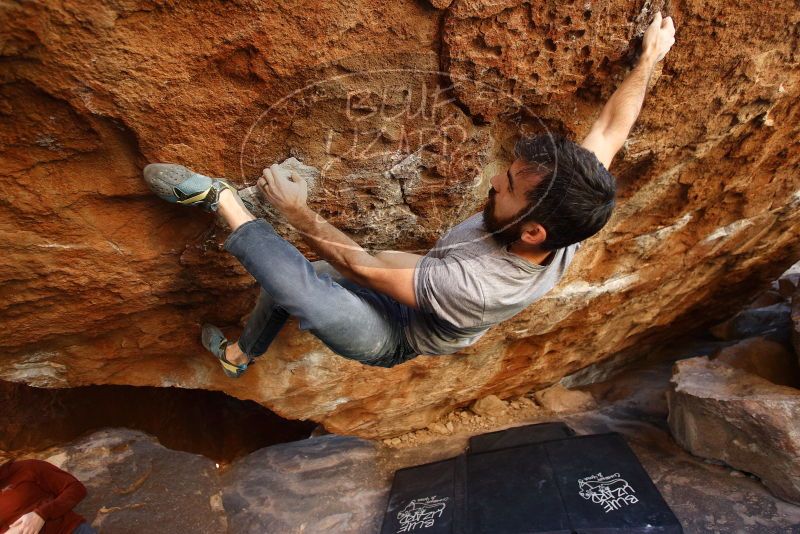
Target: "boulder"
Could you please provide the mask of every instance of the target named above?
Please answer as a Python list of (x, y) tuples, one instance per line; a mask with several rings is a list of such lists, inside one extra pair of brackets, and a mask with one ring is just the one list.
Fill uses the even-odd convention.
[(431, 431), (442, 435), (446, 435), (452, 433), (452, 423), (447, 423), (451, 426), (448, 427), (448, 425), (440, 422), (433, 422), (428, 427)]
[(535, 393), (535, 399), (545, 409), (558, 413), (578, 412), (593, 408), (596, 405), (592, 394), (585, 391), (568, 389), (559, 383), (548, 388)]
[(105, 429), (38, 456), (71, 473), (86, 485), (89, 494), (75, 509), (101, 533), (118, 534), (148, 532), (216, 534), (220, 532), (261, 534), (267, 532), (329, 532), (356, 534), (377, 531), (380, 526), (391, 481), (391, 471), (383, 470), (379, 447), (374, 443), (356, 438), (328, 435), (261, 449), (219, 468), (206, 457), (164, 448), (152, 437), (141, 432), (124, 429)]
[[(418, 358), (391, 369), (377, 369), (337, 356), (291, 320), (262, 360), (239, 380), (229, 380), (199, 342), (200, 325), (210, 321), (235, 338), (259, 291), (252, 279), (221, 246), (227, 235), (207, 213), (163, 202), (150, 193), (140, 175), (145, 163), (176, 162), (212, 176), (226, 176), (240, 187), (252, 186), (264, 167), (292, 157), (320, 171), (308, 203), (368, 250), (399, 250), (423, 255), (448, 228), (484, 208), (490, 178), (508, 165), (518, 136), (555, 130), (579, 142), (632, 65), (643, 29), (662, 2), (549, 2), (468, 0), (421, 2), (416, 0), (323, 2), (241, 0), (224, 5), (138, 0), (112, 1), (59, 1), (3, 3), (0, 150), (3, 166), (3, 208), (0, 212), (0, 329), (0, 379), (49, 388), (104, 384), (212, 389), (257, 402), (286, 418), (318, 422), (332, 432), (382, 439), (427, 426), (452, 407), (465, 406), (488, 390), (504, 398), (543, 388), (614, 354), (664, 340), (727, 316), (800, 257), (800, 199), (793, 143), (799, 137), (796, 104), (800, 98), (800, 74), (791, 59), (796, 47), (786, 32), (798, 9), (792, 2), (688, 2), (674, 12), (679, 42), (655, 69), (636, 127), (609, 169), (621, 185), (615, 213), (599, 235), (587, 239), (563, 281), (541, 299), (455, 356)], [(317, 259), (296, 233), (281, 229), (311, 259)], [(785, 23), (753, 25), (764, 18)]]
[(99, 532), (110, 533), (166, 532), (177, 533), (215, 533), (227, 531), (228, 524), (222, 504), (222, 496), (217, 479), (217, 469), (214, 462), (203, 456), (168, 449), (162, 446), (153, 438), (141, 432), (124, 429), (110, 429), (96, 432), (56, 451), (45, 459), (81, 480), (87, 488), (88, 496), (75, 507)]
[(790, 298), (798, 287), (798, 282), (800, 282), (800, 274), (796, 273), (789, 276), (781, 277), (778, 281), (779, 293), (782, 297), (786, 298)]
[(779, 293), (785, 298), (791, 298), (797, 288), (800, 287), (800, 261), (791, 267), (781, 275), (777, 281)]
[(747, 305), (748, 308), (760, 308), (780, 303), (785, 302), (785, 298), (779, 291), (772, 289), (768, 289), (758, 295), (752, 302)]
[(800, 390), (774, 384), (762, 378), (718, 361), (711, 361), (705, 356), (676, 362), (667, 397), (669, 410), (668, 423), (672, 434), (679, 444), (695, 455), (723, 462), (734, 468), (757, 475), (771, 492), (780, 498), (795, 503), (800, 503), (800, 433), (797, 428), (800, 417)]
[(798, 287), (792, 298), (792, 309), (791, 313), (792, 325), (792, 341), (798, 360), (799, 365), (800, 363), (800, 287)]
[(716, 361), (722, 362), (770, 381), (775, 384), (796, 387), (800, 386), (800, 368), (798, 364), (796, 355), (783, 344), (763, 337), (756, 337), (747, 339), (721, 349), (711, 357)]
[[(463, 432), (448, 436), (436, 435), (425, 441), (404, 436), (390, 440), (393, 449), (362, 440), (332, 435), (268, 447), (214, 470), (208, 461), (193, 454), (165, 449), (143, 434), (120, 429), (106, 430), (40, 455), (76, 473), (89, 487), (89, 495), (78, 510), (92, 521), (105, 515), (100, 532), (107, 534), (150, 532), (297, 533), (377, 533), (396, 469), (452, 458), (464, 451), (469, 435)], [(626, 439), (687, 532), (741, 532), (792, 533), (800, 522), (800, 508), (776, 499), (754, 476), (692, 456), (676, 445), (665, 430), (666, 404), (662, 399), (669, 383), (670, 365), (660, 364), (654, 368), (632, 370), (611, 380), (617, 384), (604, 387), (619, 394), (604, 399), (603, 407), (560, 418), (580, 434), (619, 431)], [(542, 411), (530, 418), (530, 412), (514, 425), (552, 421), (552, 414)], [(496, 431), (503, 427), (472, 429), (472, 431)]]
[(745, 308), (729, 319), (711, 328), (710, 332), (719, 339), (726, 340), (740, 339), (769, 333), (780, 336), (788, 332), (791, 322), (791, 312), (790, 307), (785, 301), (759, 308)]
[(505, 402), (495, 395), (490, 395), (479, 399), (472, 403), (469, 409), (474, 413), (481, 416), (498, 416), (506, 413), (508, 407)]
[(260, 534), (267, 532), (290, 532), (359, 534), (379, 531), (391, 480), (378, 467), (378, 446), (371, 442), (349, 437), (326, 435), (317, 438), (261, 449), (236, 462), (221, 475), (223, 501), (228, 517), (229, 532)]

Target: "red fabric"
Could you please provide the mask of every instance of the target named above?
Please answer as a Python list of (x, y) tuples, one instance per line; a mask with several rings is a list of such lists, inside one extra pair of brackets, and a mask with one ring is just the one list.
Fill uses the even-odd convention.
[(24, 514), (35, 510), (45, 521), (40, 534), (70, 534), (85, 519), (71, 510), (86, 494), (86, 489), (83, 484), (71, 475), (47, 462), (39, 460), (23, 460), (6, 463), (0, 468), (0, 533), (6, 532), (11, 524)]

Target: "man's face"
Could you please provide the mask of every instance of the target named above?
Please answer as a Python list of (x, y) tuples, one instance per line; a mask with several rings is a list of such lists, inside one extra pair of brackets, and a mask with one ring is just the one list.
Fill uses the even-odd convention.
[(530, 188), (535, 187), (539, 180), (536, 176), (527, 169), (522, 161), (517, 159), (508, 167), (493, 177), (490, 182), (492, 186), (489, 192), (489, 197), (484, 208), (484, 224), (495, 240), (502, 245), (507, 245), (519, 239), (523, 230), (523, 224), (517, 220), (524, 212), (528, 206), (526, 194)]

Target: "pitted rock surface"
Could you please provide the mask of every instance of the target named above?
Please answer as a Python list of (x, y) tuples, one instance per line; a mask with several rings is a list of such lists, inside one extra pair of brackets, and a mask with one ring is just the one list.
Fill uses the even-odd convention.
[(491, 174), (508, 161), (515, 136), (550, 128), (580, 141), (634, 60), (640, 34), (659, 2), (545, 3), (463, 1), (318, 3), (311, 8), (303, 2), (82, 2), (67, 0), (57, 3), (9, 3), (1, 12), (0, 141), (3, 181), (0, 217), (0, 327), (0, 378), (50, 388), (102, 383), (215, 389), (258, 402), (287, 418), (315, 420), (336, 433), (385, 438), (426, 426), (447, 411), (492, 394), (504, 399), (543, 387), (622, 350), (638, 349), (727, 315), (800, 257), (800, 84), (796, 4), (787, 0), (769, 4), (685, 2), (671, 6), (677, 30), (675, 47), (655, 71), (640, 119), (610, 169), (620, 182), (618, 210), (604, 231), (588, 241), (560, 286), (524, 312), (483, 337), (480, 343), (453, 357), (420, 357), (392, 369), (375, 369), (338, 357), (290, 322), (265, 357), (240, 380), (228, 380), (198, 342), (200, 324), (211, 321), (235, 336), (258, 291), (253, 281), (220, 246), (226, 235), (209, 215), (162, 202), (147, 190), (140, 173), (147, 162), (175, 162), (212, 176), (227, 176), (240, 186), (252, 186), (264, 166), (293, 157), (321, 171), (309, 204), (370, 250), (395, 249), (424, 253), (444, 230), (482, 208)]

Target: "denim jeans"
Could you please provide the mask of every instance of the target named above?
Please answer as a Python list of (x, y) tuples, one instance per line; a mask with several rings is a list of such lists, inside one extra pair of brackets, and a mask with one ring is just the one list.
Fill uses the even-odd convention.
[(408, 324), (408, 307), (387, 296), (344, 279), (332, 266), (323, 261), (311, 263), (292, 245), (277, 234), (269, 223), (261, 218), (240, 225), (226, 240), (224, 248), (236, 257), (261, 286), (260, 295), (238, 342), (240, 348), (247, 356), (256, 357), (265, 352), (290, 315), (299, 319), (299, 329), (310, 331), (335, 353), (368, 365), (390, 367), (416, 356), (403, 331)]
[(83, 522), (76, 527), (72, 532), (72, 534), (97, 534), (97, 531), (90, 525), (86, 522)]

